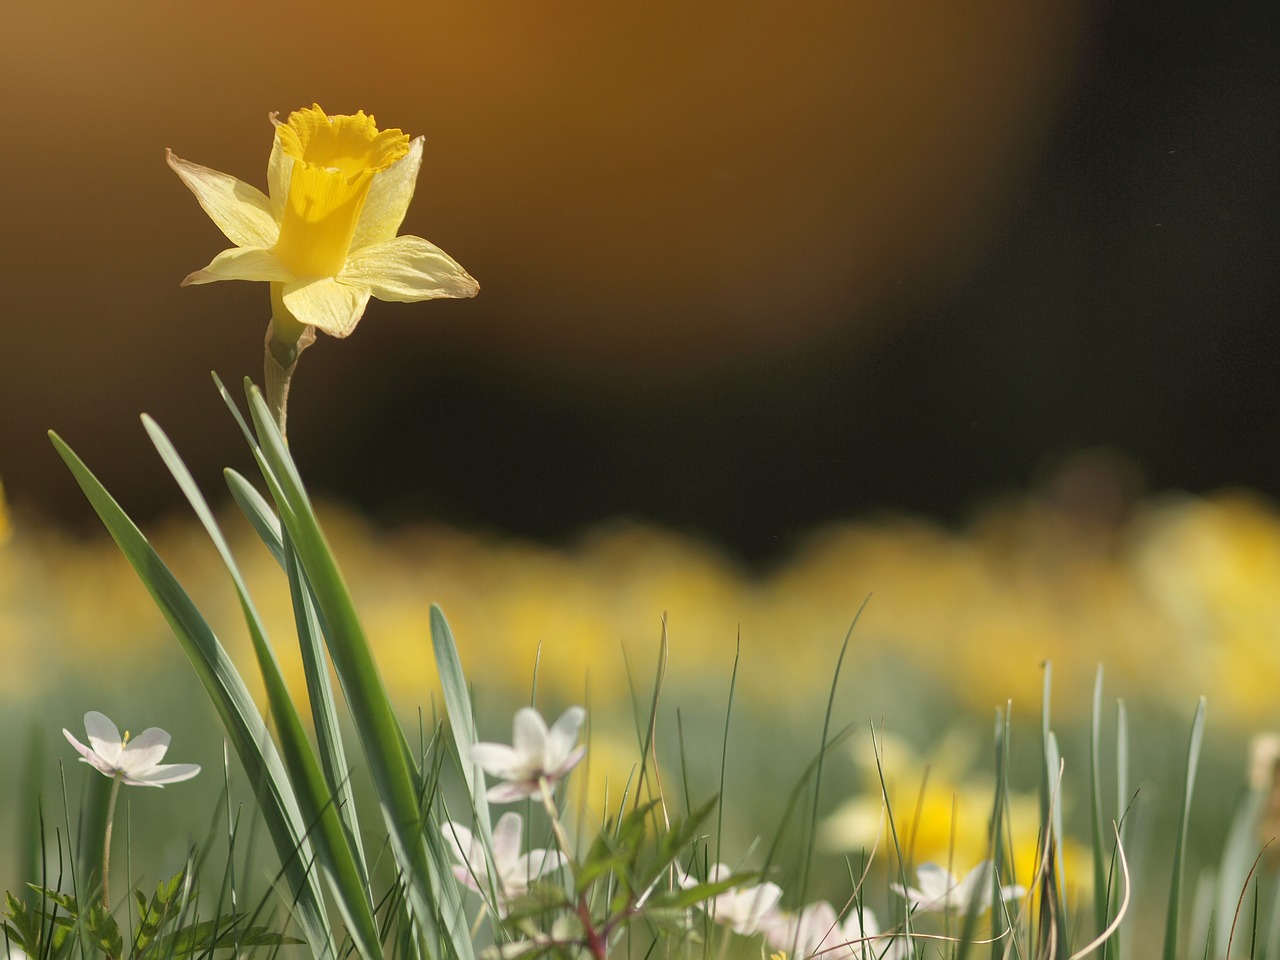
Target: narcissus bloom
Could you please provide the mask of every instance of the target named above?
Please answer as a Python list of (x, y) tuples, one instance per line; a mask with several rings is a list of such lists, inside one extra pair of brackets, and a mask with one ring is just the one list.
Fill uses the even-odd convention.
[[(783, 892), (776, 883), (765, 882), (758, 885), (752, 884), (734, 888), (714, 896), (709, 902), (702, 904), (705, 911), (717, 922), (728, 926), (741, 935), (749, 936), (767, 929), (780, 917), (776, 910)], [(721, 862), (710, 867), (706, 883), (717, 883), (731, 876), (731, 869)], [(680, 885), (685, 888), (691, 888), (698, 885), (698, 881), (692, 877), (685, 875), (680, 878)]]
[(114, 723), (100, 712), (90, 711), (83, 716), (90, 746), (83, 745), (67, 729), (63, 729), (64, 736), (81, 755), (81, 759), (108, 777), (116, 778), (125, 784), (158, 787), (192, 778), (200, 772), (200, 766), (195, 764), (161, 764), (170, 742), (170, 735), (162, 729), (153, 727), (145, 730), (135, 738), (123, 737)]
[(187, 276), (182, 285), (234, 279), (271, 282), (274, 317), (284, 310), (297, 322), (341, 338), (352, 333), (371, 296), (386, 301), (409, 302), (444, 297), (471, 297), (479, 286), (455, 260), (423, 238), (397, 235), (411, 199), (422, 159), (423, 138), (412, 139), (398, 129), (378, 130), (373, 117), (363, 113), (329, 116), (317, 105), (291, 113), (284, 124), (271, 115), (276, 134), (268, 163), (268, 194), (234, 177), (178, 158), (168, 150), (168, 163), (190, 189), (209, 216), (235, 246), (220, 253), (206, 267)]
[(505, 781), (491, 788), (486, 795), (491, 802), (504, 803), (536, 795), (541, 791), (541, 780), (552, 787), (582, 760), (586, 752), (586, 745), (575, 747), (578, 732), (587, 715), (582, 707), (570, 707), (549, 729), (541, 714), (533, 708), (523, 708), (516, 713), (513, 725), (513, 745), (493, 743), (476, 743), (471, 748), (471, 760), (486, 772)]

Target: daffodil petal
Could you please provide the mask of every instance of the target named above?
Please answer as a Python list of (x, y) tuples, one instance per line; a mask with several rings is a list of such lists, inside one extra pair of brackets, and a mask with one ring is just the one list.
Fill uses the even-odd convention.
[(149, 770), (157, 767), (167, 751), (171, 739), (169, 734), (161, 728), (151, 727), (127, 743), (117, 762), (118, 769), (127, 776), (132, 777), (144, 776)]
[(279, 261), (271, 250), (255, 247), (234, 247), (221, 252), (204, 268), (189, 274), (180, 285), (187, 286), (225, 280), (236, 280), (289, 282), (296, 278)]
[(295, 160), (286, 154), (283, 148), (279, 131), (281, 124), (273, 112), (269, 117), (276, 129), (268, 164), (268, 193), (272, 214), (275, 221), (279, 223), (282, 217), (288, 193), (290, 178)]
[(403, 236), (353, 250), (338, 278), (345, 283), (357, 284), (367, 287), (376, 299), (395, 302), (412, 302), (444, 297), (455, 298), (473, 297), (478, 291), (479, 285), (461, 266), (442, 250), (424, 239), (412, 236)]
[(195, 195), (201, 206), (228, 239), (238, 246), (251, 247), (272, 247), (279, 235), (278, 221), (273, 214), (271, 202), (260, 190), (230, 175), (180, 159), (168, 150), (166, 156), (169, 165)]
[(108, 764), (114, 764), (118, 759), (123, 748), (122, 738), (117, 727), (108, 717), (97, 711), (89, 711), (84, 716), (84, 723), (90, 747), (95, 754)]
[(423, 138), (419, 136), (410, 142), (408, 153), (389, 167), (375, 174), (353, 236), (351, 245), (353, 250), (369, 245), (385, 242), (395, 237), (404, 218), (413, 195), (422, 160)]
[(282, 300), (287, 308), (299, 322), (319, 329), (335, 337), (344, 338), (354, 330), (366, 307), (370, 296), (370, 288), (338, 282), (335, 278), (318, 278), (289, 282), (283, 287)]

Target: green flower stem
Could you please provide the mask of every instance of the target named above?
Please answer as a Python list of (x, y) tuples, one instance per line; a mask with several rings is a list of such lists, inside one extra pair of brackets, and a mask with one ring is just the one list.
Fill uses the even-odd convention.
[(302, 351), (316, 341), (314, 328), (300, 323), (285, 306), (282, 297), (283, 284), (271, 283), (272, 316), (265, 339), (264, 376), (267, 404), (283, 437), (286, 433), (287, 400), (293, 374)]
[(118, 774), (112, 778), (111, 790), (107, 808), (102, 861), (102, 902), (104, 910), (110, 912), (109, 885), (109, 864), (115, 807), (122, 777)]
[(548, 779), (544, 776), (539, 776), (538, 781), (539, 792), (545, 809), (548, 815), (559, 846), (567, 861), (574, 862), (572, 850), (568, 836), (560, 820)]
[[(559, 815), (547, 776), (539, 776), (538, 781), (539, 794), (548, 816), (560, 850), (571, 865), (575, 863), (570, 842)], [(596, 928), (587, 905), (585, 896), (578, 896), (577, 911), (585, 935), (586, 945), (594, 960), (607, 960), (608, 948), (606, 940)]]

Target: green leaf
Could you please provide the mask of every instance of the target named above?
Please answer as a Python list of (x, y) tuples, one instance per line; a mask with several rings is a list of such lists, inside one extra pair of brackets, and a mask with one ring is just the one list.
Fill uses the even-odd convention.
[(1203, 738), (1205, 699), (1201, 696), (1194, 716), (1189, 739), (1184, 787), (1174, 848), (1174, 856), (1169, 898), (1166, 917), (1165, 937), (1162, 955), (1165, 960), (1177, 960), (1180, 925), (1182, 920), (1181, 905), (1184, 861), (1194, 785)]
[(149, 542), (87, 467), (60, 437), (51, 432), (49, 437), (103, 523), (152, 596), (188, 656), (215, 707), (246, 772), (259, 791), (260, 805), (294, 899), (300, 925), (315, 956), (322, 958), (335, 956), (333, 939), (323, 905), (323, 894), (310, 866), (314, 856), (304, 820), (285, 769), (243, 680), (207, 622)]
[(111, 914), (95, 901), (80, 919), (90, 942), (109, 957), (121, 957), (123, 950), (123, 941), (117, 925)]
[(329, 652), (359, 735), (413, 915), (428, 943), (438, 943), (464, 960), (471, 960), (473, 950), (457, 886), (452, 878), (443, 839), (433, 830), (425, 830), (405, 742), (349, 593), (322, 532), (293, 460), (259, 391), (249, 383), (247, 389), (250, 411), (259, 443), (259, 463), (287, 535), (296, 550), (303, 571), (314, 589), (318, 610), (325, 625)]
[[(351, 845), (351, 833), (339, 817), (329, 785), (325, 782), (261, 620), (248, 593), (248, 589), (226, 541), (212, 513), (186, 467), (162, 429), (151, 418), (143, 416), (144, 427), (160, 455), (199, 518), (223, 562), (235, 588), (265, 686), (270, 707), (280, 737), (282, 755), (304, 819), (313, 826), (311, 836), (348, 930), (362, 957), (379, 960), (382, 955), (367, 874), (362, 859), (357, 859)], [(306, 620), (305, 591), (293, 583), (295, 611), (301, 603), (299, 630), (312, 627)], [(330, 694), (328, 719), (336, 729), (332, 699)], [(181, 873), (171, 881), (174, 893), (183, 877)]]

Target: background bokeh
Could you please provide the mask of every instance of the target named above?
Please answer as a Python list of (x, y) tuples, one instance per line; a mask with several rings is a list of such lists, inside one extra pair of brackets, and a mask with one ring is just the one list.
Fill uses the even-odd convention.
[[(130, 725), (171, 725), (206, 766), (218, 761), (212, 714), (145, 593), (103, 537), (43, 431), (55, 426), (147, 529), (238, 653), (244, 634), (225, 581), (135, 419), (144, 410), (161, 422), (215, 500), (222, 466), (252, 467), (207, 375), (259, 377), (267, 291), (250, 283), (179, 289), (178, 281), (226, 245), (163, 161), (164, 149), (262, 185), (271, 133), (266, 115), (317, 102), (332, 113), (362, 109), (427, 141), (423, 174), (404, 229), (440, 244), (482, 283), (476, 300), (372, 307), (350, 341), (323, 340), (303, 359), (291, 403), (290, 436), (405, 714), (431, 700), (425, 604), (439, 600), (452, 619), (492, 737), (529, 691), (536, 657), (547, 710), (590, 695), (602, 708), (593, 752), (607, 768), (631, 748), (623, 643), (651, 670), (663, 610), (671, 617), (673, 700), (702, 731), (717, 730), (739, 637), (743, 655), (737, 784), (794, 777), (807, 758), (794, 744), (818, 729), (840, 639), (868, 593), (837, 703), (845, 721), (882, 718), (928, 759), (949, 729), (985, 736), (993, 707), (1012, 697), (1019, 724), (1033, 726), (1044, 658), (1054, 660), (1064, 745), (1080, 748), (1095, 663), (1106, 662), (1110, 694), (1133, 698), (1139, 773), (1172, 784), (1195, 694), (1208, 692), (1213, 727), (1201, 837), (1211, 850), (1240, 787), (1248, 734), (1280, 723), (1280, 515), (1277, 290), (1277, 70), (1267, 5), (986, 0), (905, 4), (539, 0), (519, 3), (192, 4), (142, 0), (121, 4), (16, 4), (0, 32), (0, 82), (10, 105), (2, 141), (5, 318), (0, 327), (0, 723), (41, 723), (47, 756), (68, 758), (56, 730), (99, 708)], [(283, 636), (290, 623), (270, 562), (229, 512), (258, 598)], [(778, 791), (755, 791), (729, 827), (747, 844)], [(973, 772), (952, 751), (935, 770), (958, 784)], [(851, 765), (834, 774), (837, 793), (863, 787)], [(1168, 817), (1174, 799), (1155, 793), (1152, 825)], [(138, 797), (148, 821), (162, 801)]]
[(206, 375), (258, 376), (266, 291), (250, 283), (181, 290), (176, 283), (225, 244), (163, 161), (163, 149), (262, 184), (270, 133), (266, 114), (316, 102), (334, 112), (363, 109), (428, 141), (423, 177), (405, 229), (440, 243), (482, 282), (478, 299), (404, 307), (375, 303), (354, 338), (309, 352), (296, 387), (295, 448), (315, 486), (387, 516), (425, 517), (554, 540), (622, 514), (704, 533), (753, 562), (775, 560), (814, 524), (887, 506), (954, 521), (988, 498), (1035, 482), (1071, 451), (1108, 445), (1133, 458), (1152, 487), (1206, 491), (1234, 483), (1277, 493), (1276, 80), (1261, 4), (1018, 3), (806, 4), (802, 14), (779, 2), (598, 4), (552, 0), (518, 4), (342, 3), (191, 5), (142, 0), (124, 5), (16, 5), (6, 16), (0, 76), (14, 103), (4, 151), (7, 319), (0, 331), (0, 472), (15, 503), (78, 522), (86, 516), (41, 433), (56, 425), (139, 511), (152, 516), (176, 502), (171, 484), (137, 462), (151, 458), (133, 416), (145, 409), (182, 437), (199, 476), (213, 479), (237, 446)]

